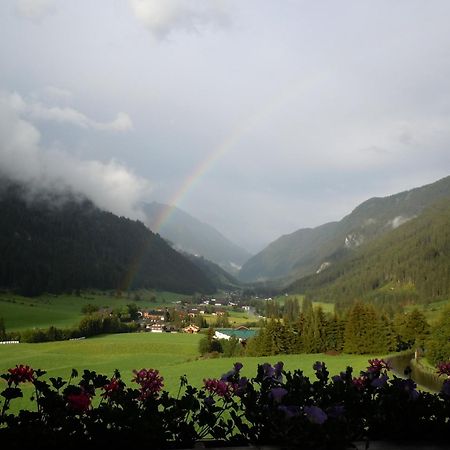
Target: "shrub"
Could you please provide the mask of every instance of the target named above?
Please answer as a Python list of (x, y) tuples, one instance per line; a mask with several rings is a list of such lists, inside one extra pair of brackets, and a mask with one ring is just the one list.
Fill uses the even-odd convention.
[[(73, 382), (79, 375), (74, 369), (68, 382), (59, 377), (43, 381), (44, 372), (20, 364), (1, 376), (8, 386), (0, 394), (4, 398), (0, 418), (0, 441), (12, 449), (37, 444), (43, 448), (84, 448), (88, 446), (149, 445), (153, 448), (193, 447), (198, 440), (213, 439), (236, 445), (272, 445), (285, 448), (345, 449), (356, 441), (378, 439), (389, 440), (402, 439), (423, 440), (429, 443), (444, 441), (450, 431), (450, 379), (446, 378), (441, 392), (437, 394), (418, 391), (414, 381), (389, 375), (389, 366), (384, 360), (369, 360), (369, 367), (357, 376), (353, 375), (351, 367), (330, 378), (325, 364), (318, 361), (314, 366), (316, 380), (312, 381), (299, 370), (284, 372), (282, 363), (259, 365), (256, 376), (250, 380), (240, 375), (242, 364), (236, 362), (233, 368), (219, 379), (205, 379), (201, 390), (188, 385), (186, 377), (181, 377), (178, 394), (174, 396), (163, 390), (164, 379), (156, 369), (133, 370), (132, 386), (128, 388), (117, 369), (111, 378), (86, 369), (77, 383)], [(23, 395), (20, 386), (25, 383), (33, 383), (36, 408), (21, 411), (16, 415), (8, 413), (11, 401)], [(439, 366), (439, 374), (450, 377), (450, 362)]]

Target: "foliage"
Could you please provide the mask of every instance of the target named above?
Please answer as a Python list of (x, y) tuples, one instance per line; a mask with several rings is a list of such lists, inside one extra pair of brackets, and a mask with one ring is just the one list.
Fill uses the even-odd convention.
[[(291, 285), (289, 290), (306, 294), (311, 299), (319, 299), (323, 301), (335, 301), (346, 306), (358, 297), (371, 302), (376, 306), (399, 303), (447, 299), (450, 294), (450, 273), (447, 269), (450, 265), (450, 200), (448, 198), (429, 207), (417, 217), (379, 237), (358, 247), (322, 272), (304, 277)], [(448, 184), (450, 178), (446, 178)]]
[[(367, 368), (355, 377), (351, 368), (330, 378), (325, 363), (317, 361), (313, 366), (316, 380), (312, 381), (298, 369), (293, 372), (285, 371), (281, 362), (273, 366), (267, 363), (259, 365), (256, 376), (250, 379), (241, 375), (242, 363), (237, 363), (219, 379), (204, 379), (203, 387), (198, 389), (189, 385), (185, 376), (181, 377), (178, 393), (175, 397), (162, 390), (165, 381), (157, 369), (135, 369), (131, 387), (127, 386), (117, 369), (111, 378), (86, 369), (76, 384), (77, 373), (74, 369), (68, 381), (58, 377), (43, 381), (44, 372), (21, 364), (1, 375), (8, 385), (1, 393), (3, 400), (1, 415), (0, 439), (11, 448), (18, 448), (38, 442), (44, 448), (76, 448), (87, 445), (143, 445), (151, 442), (152, 448), (193, 447), (196, 441), (207, 438), (240, 445), (248, 443), (292, 448), (343, 449), (360, 440), (425, 440), (429, 443), (445, 441), (450, 431), (450, 379), (446, 380), (439, 395), (418, 391), (413, 380), (390, 377), (388, 364), (384, 360), (372, 359)], [(22, 410), (16, 414), (9, 413), (10, 403), (23, 395), (21, 386), (27, 383), (33, 384), (36, 409)], [(448, 376), (450, 363), (438, 368), (441, 374)]]
[(435, 364), (444, 362), (450, 359), (450, 306), (443, 310), (439, 319), (432, 328), (429, 338), (426, 342), (426, 353), (428, 360)]

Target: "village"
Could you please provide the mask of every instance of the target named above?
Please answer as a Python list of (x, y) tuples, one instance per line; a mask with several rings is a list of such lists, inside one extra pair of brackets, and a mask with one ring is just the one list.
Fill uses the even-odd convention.
[(191, 299), (185, 301), (181, 300), (174, 301), (172, 306), (168, 306), (151, 309), (139, 309), (138, 314), (141, 331), (155, 333), (198, 333), (209, 328), (215, 328), (214, 338), (228, 340), (233, 337), (244, 343), (257, 332), (258, 321), (264, 318), (256, 314), (253, 307), (243, 303), (240, 299), (220, 299), (201, 297), (199, 304), (193, 304)]

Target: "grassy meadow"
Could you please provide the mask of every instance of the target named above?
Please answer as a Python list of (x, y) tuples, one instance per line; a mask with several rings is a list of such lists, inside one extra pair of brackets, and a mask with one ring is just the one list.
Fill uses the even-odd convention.
[[(200, 359), (198, 355), (198, 345), (201, 335), (162, 333), (136, 333), (101, 336), (77, 341), (67, 341), (33, 344), (0, 345), (0, 373), (6, 372), (8, 368), (13, 367), (17, 364), (25, 364), (48, 371), (45, 377), (60, 376), (67, 379), (70, 375), (72, 368), (76, 368), (80, 373), (86, 368), (111, 376), (116, 368), (120, 371), (125, 382), (129, 384), (132, 377), (132, 369), (155, 368), (159, 370), (164, 378), (165, 389), (173, 393), (177, 393), (180, 376), (186, 374), (190, 383), (201, 387), (203, 378), (218, 377), (230, 369), (237, 359), (244, 364), (243, 374), (250, 377), (255, 376), (257, 365), (266, 362), (275, 363), (280, 360), (284, 362), (287, 370), (302, 369), (308, 375), (313, 375), (312, 365), (316, 360), (326, 361), (331, 374), (339, 373), (349, 365), (353, 367), (356, 373), (367, 365), (368, 356), (345, 355), (333, 356), (320, 354), (306, 355), (281, 355), (269, 357), (219, 358), (207, 359)], [(27, 387), (25, 398), (15, 400), (15, 409), (26, 406), (31, 395), (31, 388)], [(0, 385), (5, 382), (0, 379)]]
[(139, 291), (130, 295), (124, 294), (120, 297), (111, 292), (101, 292), (83, 293), (79, 296), (73, 295), (52, 295), (48, 294), (32, 298), (6, 293), (0, 294), (0, 317), (3, 317), (7, 331), (18, 331), (30, 328), (47, 328), (52, 325), (58, 328), (65, 328), (73, 326), (79, 323), (83, 316), (81, 310), (84, 305), (91, 304), (103, 308), (121, 308), (132, 302), (143, 308), (156, 308), (162, 306), (173, 306), (173, 302), (186, 298), (186, 295), (163, 292)]

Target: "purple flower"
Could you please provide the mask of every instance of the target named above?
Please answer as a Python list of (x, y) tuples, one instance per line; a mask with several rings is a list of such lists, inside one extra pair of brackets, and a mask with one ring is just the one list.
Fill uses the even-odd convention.
[(320, 408), (316, 406), (304, 406), (304, 411), (308, 420), (312, 423), (320, 425), (324, 423), (327, 419), (328, 417), (326, 413)]
[(235, 375), (235, 371), (233, 370), (231, 370), (221, 376), (220, 380), (223, 381), (229, 381), (229, 379)]
[(204, 403), (208, 406), (210, 407), (214, 405), (215, 403), (215, 401), (213, 397), (212, 396), (208, 396), (210, 397), (205, 398)]
[(283, 412), (285, 415), (286, 419), (288, 419), (299, 416), (300, 412), (300, 408), (298, 406), (290, 405), (278, 405), (278, 410)]
[(448, 379), (444, 381), (441, 391), (443, 394), (450, 397), (450, 379)]
[(234, 365), (234, 370), (236, 373), (240, 371), (242, 369), (243, 365), (242, 363), (238, 362), (237, 361)]
[(388, 376), (386, 375), (382, 375), (372, 380), (371, 385), (373, 387), (377, 388), (381, 387), (385, 385), (388, 379)]
[(339, 375), (335, 375), (332, 377), (332, 381), (336, 383), (337, 382), (342, 381), (342, 377)]
[(324, 365), (324, 363), (319, 361), (316, 361), (313, 366), (313, 369), (316, 371), (321, 371), (323, 369)]
[(278, 379), (279, 378), (281, 377), (284, 365), (284, 363), (280, 361), (274, 365), (275, 375)]
[(269, 395), (275, 403), (280, 403), (283, 397), (288, 394), (288, 391), (285, 389), (280, 387), (276, 387), (272, 389), (271, 390), (269, 394)]
[(268, 363), (264, 363), (263, 366), (264, 374), (264, 378), (273, 378), (275, 374), (275, 369)]
[(376, 372), (380, 372), (383, 369), (390, 370), (391, 367), (389, 363), (382, 359), (371, 359), (373, 360), (368, 360), (369, 363), (368, 372), (372, 373)]

